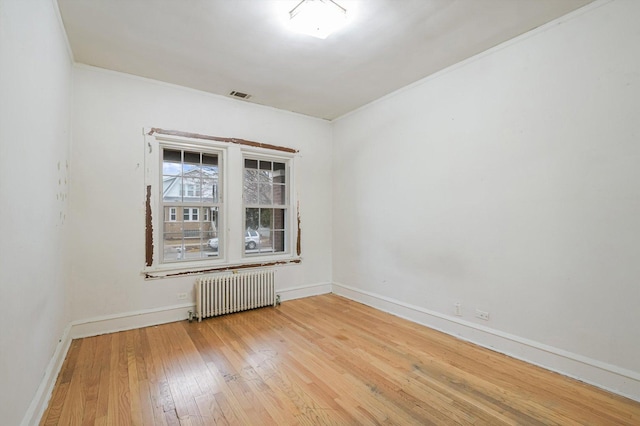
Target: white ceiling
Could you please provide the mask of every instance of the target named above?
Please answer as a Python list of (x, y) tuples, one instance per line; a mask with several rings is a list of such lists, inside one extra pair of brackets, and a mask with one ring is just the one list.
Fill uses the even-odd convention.
[(351, 13), (351, 22), (347, 27), (323, 40), (290, 32), (284, 26), (289, 12), (300, 0), (57, 0), (76, 62), (141, 76), (226, 96), (233, 90), (253, 95), (249, 101), (325, 119), (333, 119), (400, 88), (552, 20), (589, 3), (594, 0), (335, 0)]

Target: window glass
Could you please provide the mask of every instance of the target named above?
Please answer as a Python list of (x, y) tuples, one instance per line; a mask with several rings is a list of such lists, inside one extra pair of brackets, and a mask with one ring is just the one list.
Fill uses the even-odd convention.
[(212, 239), (217, 238), (219, 211), (219, 190), (218, 186), (219, 172), (218, 155), (214, 153), (162, 148), (162, 203), (175, 206), (165, 208), (165, 219), (163, 227), (163, 262), (175, 262), (210, 258), (219, 256), (218, 244), (213, 244)]
[(287, 225), (286, 214), (287, 210), (288, 190), (286, 175), (286, 163), (255, 159), (245, 159), (243, 200), (245, 205), (245, 254), (261, 254), (285, 252), (286, 248)]

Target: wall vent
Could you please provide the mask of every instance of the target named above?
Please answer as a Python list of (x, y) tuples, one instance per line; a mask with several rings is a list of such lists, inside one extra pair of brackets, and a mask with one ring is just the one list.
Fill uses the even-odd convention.
[(244, 93), (236, 91), (231, 91), (229, 95), (240, 99), (248, 100), (251, 96), (251, 95)]

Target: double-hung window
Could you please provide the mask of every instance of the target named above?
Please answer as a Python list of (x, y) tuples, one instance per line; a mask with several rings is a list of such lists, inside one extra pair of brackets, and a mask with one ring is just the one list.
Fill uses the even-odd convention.
[[(199, 259), (218, 256), (218, 252), (211, 252), (208, 248), (208, 241), (218, 235), (219, 225), (217, 220), (209, 220), (209, 217), (218, 218), (217, 214), (200, 215), (200, 211), (219, 212), (221, 205), (218, 197), (219, 177), (219, 154), (214, 151), (206, 151), (189, 148), (180, 148), (169, 145), (160, 145), (162, 169), (161, 203), (165, 218), (162, 234), (162, 263)], [(176, 209), (182, 212), (181, 221), (176, 215)]]
[[(282, 253), (287, 250), (288, 197), (287, 160), (249, 156), (244, 158), (243, 189), (243, 209), (247, 233), (245, 237), (245, 254)], [(258, 242), (253, 240), (259, 238)]]
[(294, 209), (293, 184), (295, 150), (234, 139), (228, 139), (174, 132), (162, 134), (158, 128), (145, 133), (146, 237), (146, 266), (144, 272), (147, 277), (158, 277), (178, 273), (191, 273), (231, 269), (242, 266), (280, 264), (300, 261), (299, 234), (295, 220), (298, 212)]

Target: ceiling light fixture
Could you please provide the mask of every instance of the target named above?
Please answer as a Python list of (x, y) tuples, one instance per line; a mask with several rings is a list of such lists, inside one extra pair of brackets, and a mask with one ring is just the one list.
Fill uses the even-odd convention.
[(297, 32), (313, 36), (322, 39), (327, 38), (330, 34), (343, 26), (347, 22), (346, 9), (331, 0), (302, 0), (296, 7), (289, 12), (291, 29)]

